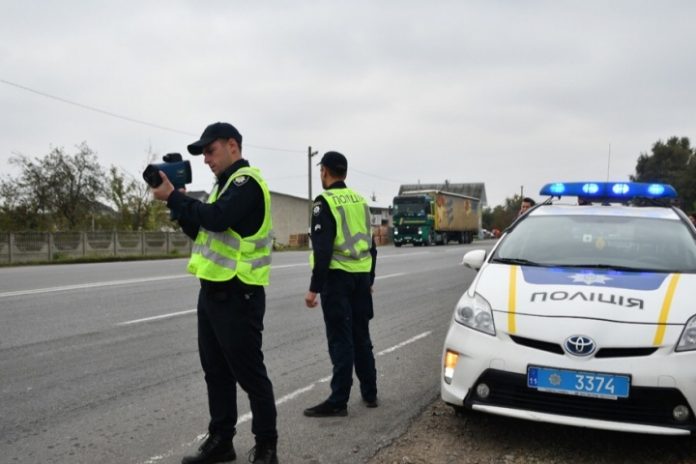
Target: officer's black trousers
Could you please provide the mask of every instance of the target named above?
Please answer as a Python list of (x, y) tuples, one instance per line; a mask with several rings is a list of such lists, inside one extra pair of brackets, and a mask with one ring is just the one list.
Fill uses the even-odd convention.
[(262, 344), (263, 319), (265, 311), (265, 293), (263, 287), (253, 287), (257, 289), (247, 293), (240, 291), (213, 292), (200, 289), (198, 304), (198, 336), (199, 352), (207, 386), (210, 415), (209, 433), (231, 437), (235, 434), (237, 419), (237, 383), (248, 394), (252, 416), (252, 432), (259, 441), (277, 439), (275, 402), (272, 387), (263, 361)]
[(373, 316), (372, 296), (369, 273), (351, 273), (330, 269), (321, 296), (321, 304), (325, 322), (329, 353), (333, 366), (333, 374), (331, 382), (331, 394), (327, 401), (339, 406), (345, 406), (348, 401), (352, 384), (353, 367), (359, 382), (362, 397), (369, 400), (375, 399), (377, 394), (375, 361), (369, 330), (369, 321)]

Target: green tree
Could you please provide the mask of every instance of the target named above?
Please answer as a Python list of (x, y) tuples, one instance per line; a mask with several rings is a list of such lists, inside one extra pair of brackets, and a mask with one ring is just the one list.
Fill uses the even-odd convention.
[(488, 230), (497, 229), (501, 231), (508, 227), (516, 218), (520, 208), (522, 197), (515, 195), (511, 198), (506, 198), (503, 205), (498, 205), (493, 208), (485, 207), (482, 213), (482, 226)]
[(37, 213), (35, 206), (31, 203), (22, 201), (19, 192), (11, 178), (5, 177), (0, 182), (0, 230), (43, 230), (49, 222), (43, 214)]
[(61, 230), (76, 230), (90, 222), (94, 214), (101, 213), (99, 200), (103, 198), (104, 190), (104, 173), (97, 161), (95, 153), (84, 142), (77, 146), (77, 152), (72, 155), (66, 153), (63, 148), (54, 148), (47, 156), (31, 158), (21, 154), (13, 155), (9, 162), (19, 167), (21, 171), (18, 178), (14, 179), (8, 177), (0, 181), (0, 202), (14, 227), (26, 229)]
[(638, 157), (634, 175), (630, 176), (631, 180), (642, 182), (663, 182), (671, 184), (676, 188), (682, 203), (682, 207), (688, 211), (696, 210), (696, 150), (690, 146), (690, 140), (686, 137), (673, 137), (668, 139), (666, 143), (659, 139), (652, 147), (651, 154), (643, 153)]
[(128, 174), (120, 171), (113, 165), (109, 172), (108, 184), (109, 196), (116, 208), (117, 213), (114, 227), (123, 230), (152, 230), (167, 226), (174, 224), (167, 220), (167, 210), (164, 203), (154, 200), (149, 187), (144, 181), (135, 179)]
[(483, 208), (482, 213), (482, 227), (485, 229), (490, 230), (492, 229), (493, 219), (493, 208), (487, 206)]

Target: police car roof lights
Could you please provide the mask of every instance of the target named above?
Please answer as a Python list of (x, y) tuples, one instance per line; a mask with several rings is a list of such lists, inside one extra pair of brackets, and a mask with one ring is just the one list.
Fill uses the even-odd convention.
[(634, 198), (665, 199), (677, 197), (677, 192), (671, 185), (659, 183), (617, 182), (557, 182), (544, 185), (540, 191), (540, 195), (546, 195), (558, 197), (565, 196), (576, 196), (591, 199), (613, 199), (619, 201), (626, 201)]

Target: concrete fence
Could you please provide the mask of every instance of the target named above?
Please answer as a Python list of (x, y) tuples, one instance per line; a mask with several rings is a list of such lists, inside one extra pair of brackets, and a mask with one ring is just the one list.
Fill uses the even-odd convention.
[(68, 258), (117, 256), (116, 257), (177, 255), (188, 256), (191, 251), (191, 240), (181, 232), (114, 232), (59, 232), (55, 233), (35, 232), (0, 232), (0, 264), (61, 260)]

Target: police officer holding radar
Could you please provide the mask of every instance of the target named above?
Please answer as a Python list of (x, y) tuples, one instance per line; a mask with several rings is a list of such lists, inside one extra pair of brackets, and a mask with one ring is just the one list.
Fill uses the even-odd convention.
[(317, 197), (313, 205), (311, 236), (313, 251), (311, 258), (312, 274), (309, 291), (305, 295), (305, 306), (312, 308), (317, 306), (317, 295), (320, 294), (329, 352), (333, 367), (330, 395), (324, 402), (304, 410), (304, 415), (314, 417), (347, 416), (347, 405), (353, 380), (352, 375), (354, 366), (359, 381), (363, 403), (368, 407), (378, 407), (375, 362), (369, 331), (369, 321), (373, 317), (372, 288), (375, 272), (376, 248), (371, 236), (369, 208), (364, 198), (346, 186), (347, 160), (341, 153), (331, 151), (324, 154), (320, 162), (320, 176), (324, 192)]
[(210, 419), (207, 436), (196, 453), (183, 458), (182, 464), (197, 464), (227, 462), (236, 458), (233, 442), (237, 420), (236, 385), (240, 385), (249, 398), (252, 415), (252, 429), (256, 444), (249, 456), (254, 463), (278, 463), (276, 451), (277, 438), (275, 401), (272, 386), (267, 374), (262, 351), (262, 336), (265, 301), (264, 286), (268, 285), (271, 259), (271, 210), (269, 190), (258, 169), (251, 167), (241, 155), (242, 137), (235, 127), (227, 123), (218, 122), (208, 126), (198, 141), (187, 146), (190, 154), (203, 156), (205, 162), (218, 179), (206, 204), (185, 195), (183, 191), (175, 190), (164, 172), (158, 172), (163, 182), (152, 190), (156, 199), (165, 201), (186, 234), (195, 240), (187, 270), (200, 279), (197, 311), (199, 354), (207, 385)]

